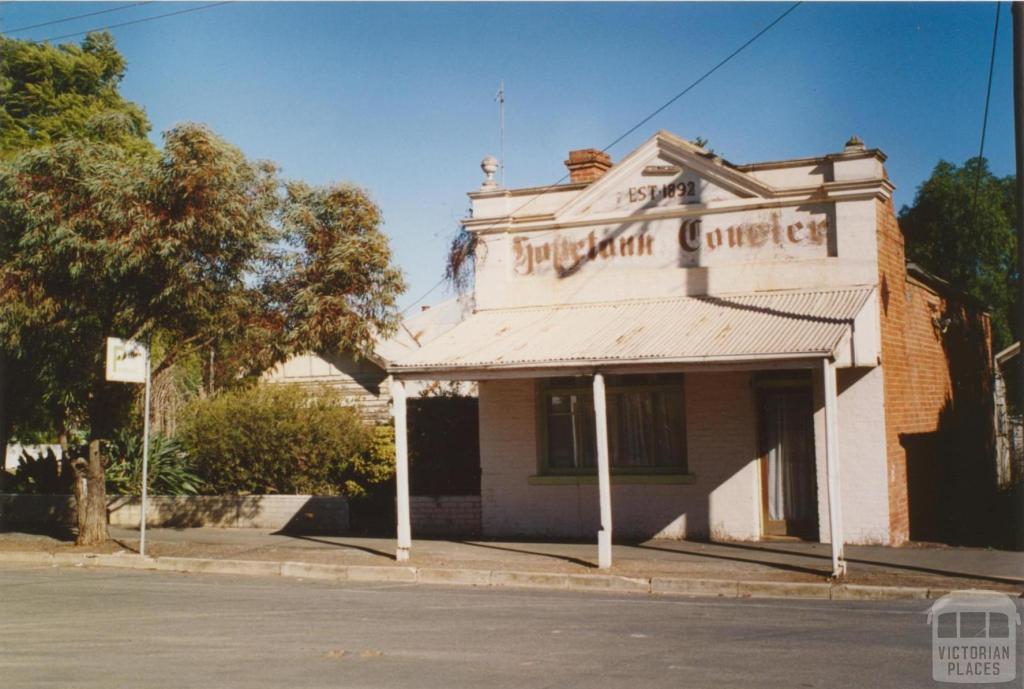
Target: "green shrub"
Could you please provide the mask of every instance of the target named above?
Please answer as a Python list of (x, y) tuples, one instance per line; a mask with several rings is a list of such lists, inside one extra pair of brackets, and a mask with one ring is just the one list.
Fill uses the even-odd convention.
[(328, 388), (311, 388), (294, 385), (264, 384), (194, 401), (185, 409), (179, 424), (179, 437), (194, 461), (198, 474), (216, 493), (362, 495), (368, 486), (390, 478), (394, 470), (393, 434), (388, 427), (374, 428), (364, 423), (357, 409), (346, 405), (339, 390)]
[[(178, 440), (155, 434), (150, 439), (147, 479), (148, 493), (152, 495), (194, 495), (199, 493), (203, 486), (201, 481), (194, 471), (190, 458)], [(104, 447), (106, 491), (110, 494), (141, 495), (143, 442), (141, 432), (121, 429)]]

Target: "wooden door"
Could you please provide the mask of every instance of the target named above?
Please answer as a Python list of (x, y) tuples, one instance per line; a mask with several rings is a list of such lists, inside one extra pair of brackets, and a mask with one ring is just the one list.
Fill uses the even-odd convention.
[(761, 391), (760, 418), (763, 531), (765, 536), (789, 536), (818, 540), (817, 499), (812, 397), (808, 387), (766, 389)]

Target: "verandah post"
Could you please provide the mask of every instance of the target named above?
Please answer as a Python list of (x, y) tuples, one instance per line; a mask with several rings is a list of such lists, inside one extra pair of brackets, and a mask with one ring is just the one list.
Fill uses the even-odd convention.
[(846, 573), (846, 564), (843, 545), (838, 439), (837, 389), (835, 365), (832, 359), (822, 359), (822, 367), (824, 390), (826, 468), (828, 488), (828, 504), (833, 573), (833, 577), (840, 577)]
[(408, 441), (405, 382), (394, 378), (391, 385), (392, 409), (395, 425), (396, 473), (397, 537), (396, 560), (400, 562), (409, 560), (411, 545), (410, 502), (409, 494)]
[(610, 478), (610, 468), (606, 404), (605, 382), (602, 373), (594, 373), (593, 390), (597, 447), (597, 465), (599, 492), (601, 528), (598, 533), (598, 542), (599, 568), (606, 569), (612, 567), (612, 516)]

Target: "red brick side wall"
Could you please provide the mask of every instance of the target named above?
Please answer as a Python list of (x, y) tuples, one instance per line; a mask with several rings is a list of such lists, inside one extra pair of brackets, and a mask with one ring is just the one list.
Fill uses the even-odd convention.
[[(957, 366), (973, 366), (974, 382), (986, 389), (991, 376), (987, 364), (991, 359), (989, 318), (977, 310), (949, 300), (923, 284), (907, 278), (904, 238), (896, 220), (892, 201), (877, 203), (877, 238), (879, 257), (879, 284), (881, 337), (889, 492), (890, 535), (893, 545), (910, 539), (910, 501), (918, 496), (909, 495), (908, 460), (903, 438), (914, 435), (939, 434), (940, 426), (963, 397), (957, 382)], [(985, 355), (982, 362), (974, 347), (974, 356), (963, 356), (960, 348), (950, 346), (936, 320), (951, 316), (958, 320), (970, 341), (983, 344)], [(962, 404), (978, 405), (985, 397), (973, 390)]]

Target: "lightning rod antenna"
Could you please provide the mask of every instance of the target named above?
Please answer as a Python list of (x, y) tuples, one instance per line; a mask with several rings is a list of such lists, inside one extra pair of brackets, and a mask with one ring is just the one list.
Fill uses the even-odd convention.
[(505, 93), (503, 79), (499, 84), (499, 89), (495, 98), (499, 106), (499, 120), (500, 132), (499, 155), (500, 177), (500, 184), (503, 189), (505, 186), (505, 161), (504, 146), (505, 132), (504, 113)]

